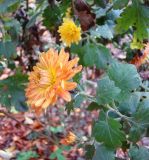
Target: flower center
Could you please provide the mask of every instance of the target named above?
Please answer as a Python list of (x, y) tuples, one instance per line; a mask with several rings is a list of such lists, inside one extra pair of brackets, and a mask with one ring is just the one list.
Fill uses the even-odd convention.
[(49, 78), (49, 82), (51, 86), (55, 84), (54, 83), (56, 82), (56, 73), (52, 68), (50, 71)]

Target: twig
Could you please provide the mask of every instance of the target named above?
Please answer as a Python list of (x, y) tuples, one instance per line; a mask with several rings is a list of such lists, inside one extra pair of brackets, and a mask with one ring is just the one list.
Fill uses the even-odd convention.
[(29, 2), (30, 1), (26, 0), (26, 9), (28, 12), (29, 8)]

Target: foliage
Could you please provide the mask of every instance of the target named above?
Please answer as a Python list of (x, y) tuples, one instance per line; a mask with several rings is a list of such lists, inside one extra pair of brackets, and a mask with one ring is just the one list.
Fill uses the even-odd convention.
[(111, 147), (112, 148), (116, 148), (121, 146), (122, 144), (121, 142), (125, 140), (125, 138), (124, 133), (119, 129), (122, 127), (119, 122), (111, 118), (108, 118), (106, 114), (102, 111), (101, 111), (99, 120), (96, 122), (93, 128), (93, 135), (98, 142), (104, 142), (105, 146)]
[(62, 153), (65, 149), (67, 152), (70, 148), (71, 147), (63, 146), (62, 147), (58, 149), (50, 155), (50, 159), (54, 159), (57, 158), (59, 160), (65, 160), (65, 158)]
[[(75, 141), (81, 144), (85, 151), (85, 156), (87, 160), (114, 160), (116, 157), (116, 152), (118, 148), (128, 152), (128, 157), (132, 160), (147, 160), (149, 156), (149, 152), (147, 148), (138, 144), (142, 137), (148, 136), (149, 120), (149, 84), (147, 78), (142, 77), (142, 72), (149, 70), (148, 63), (148, 57), (149, 43), (147, 43), (149, 36), (149, 5), (147, 1), (143, 0), (74, 0), (66, 0), (62, 1), (54, 0), (39, 0), (35, 2), (16, 0), (0, 0), (0, 105), (8, 110), (8, 112), (23, 112), (28, 110), (28, 108), (36, 110), (35, 113), (44, 113), (41, 109), (45, 109), (49, 105), (65, 106), (65, 109), (69, 115), (73, 110), (82, 106), (90, 112), (99, 113), (98, 118), (93, 119), (92, 131), (92, 135), (84, 140), (78, 132), (79, 138)], [(66, 146), (62, 146), (56, 137), (65, 132), (64, 125), (60, 126), (51, 125), (47, 123), (45, 134), (52, 138), (52, 143), (56, 143), (56, 149), (45, 158), (63, 160), (67, 159), (63, 153), (71, 148)], [(77, 42), (77, 44), (69, 44), (67, 47), (61, 40), (62, 38), (57, 29), (64, 24), (62, 23), (69, 13), (68, 21), (79, 28), (79, 38), (72, 41), (72, 35), (76, 36), (76, 30), (66, 24), (63, 30), (66, 39), (70, 42)], [(21, 152), (17, 155), (17, 160), (24, 160), (41, 157), (33, 151)], [(67, 52), (57, 60), (57, 55), (53, 61), (51, 52), (47, 51), (50, 47), (60, 51), (63, 47)], [(30, 86), (27, 95), (30, 99), (27, 106), (25, 94), (28, 81), (28, 74), (32, 71), (33, 79), (29, 78)], [(81, 73), (78, 73), (81, 69), (73, 67), (75, 65), (72, 59), (77, 56), (80, 59), (75, 58), (75, 62), (83, 66)], [(38, 57), (41, 52), (48, 52), (49, 57)], [(61, 102), (57, 103), (59, 96), (70, 102), (65, 103)], [(55, 98), (52, 93), (48, 94), (52, 84), (55, 94)], [(133, 61), (136, 57), (139, 64)], [(40, 58), (40, 62), (34, 67), (36, 63)], [(39, 85), (41, 94), (39, 98)], [(120, 53), (115, 55), (115, 50)], [(46, 114), (41, 115), (46, 119)], [(56, 75), (60, 77), (55, 80)], [(68, 79), (67, 88), (65, 84)], [(46, 92), (42, 93), (46, 87)], [(32, 84), (36, 83), (36, 87)], [(49, 78), (50, 80), (50, 88), (49, 85)], [(35, 76), (37, 81), (33, 77)]]
[[(11, 109), (10, 107), (14, 107), (18, 110), (21, 111), (25, 111), (27, 108), (25, 101), (25, 95), (24, 91), (25, 85), (27, 82), (27, 75), (24, 75), (20, 73), (16, 73), (15, 75), (10, 77), (5, 80), (0, 81), (0, 89), (1, 87), (0, 94), (0, 101), (2, 105)], [(3, 94), (4, 93), (6, 94)]]
[(30, 151), (26, 151), (28, 152), (22, 152), (18, 154), (17, 159), (18, 160), (30, 160), (32, 158), (38, 158), (38, 156), (36, 152)]

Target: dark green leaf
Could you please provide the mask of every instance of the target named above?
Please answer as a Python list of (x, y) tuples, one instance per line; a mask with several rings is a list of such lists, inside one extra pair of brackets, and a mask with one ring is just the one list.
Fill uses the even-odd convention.
[(50, 7), (48, 6), (45, 10), (43, 14), (44, 20), (43, 18), (43, 23), (46, 27), (50, 29), (59, 23), (60, 19), (60, 11), (58, 7), (56, 6)]
[(143, 135), (144, 130), (145, 129), (141, 128), (142, 127), (136, 124), (132, 124), (134, 125), (130, 128), (129, 135), (129, 139), (130, 141), (135, 143), (139, 141), (141, 138), (142, 133)]
[(109, 79), (109, 77), (107, 76), (98, 81), (97, 94), (96, 98), (99, 105), (100, 104), (107, 104), (113, 102), (116, 97), (120, 92), (121, 90), (117, 87), (115, 85), (113, 81)]
[(70, 0), (64, 0), (66, 1), (62, 1), (59, 5), (54, 5), (48, 6), (44, 11), (43, 16), (44, 20), (43, 18), (43, 23), (47, 28), (51, 29), (58, 25), (61, 21), (62, 18), (66, 12), (67, 8), (70, 6), (71, 2)]
[(10, 41), (5, 41), (7, 42), (0, 42), (0, 56), (4, 56), (6, 58), (14, 57), (16, 54), (16, 44)]
[(122, 141), (126, 140), (125, 139), (125, 135), (124, 132), (119, 129), (122, 127), (120, 123), (119, 122), (112, 118), (107, 117), (105, 113), (102, 111), (101, 110), (99, 120), (96, 122), (93, 128), (93, 135), (98, 142), (103, 142), (105, 146), (112, 148), (116, 148), (121, 146), (122, 145)]
[(72, 112), (70, 111), (73, 111), (74, 107), (73, 103), (75, 102), (72, 101), (70, 102), (68, 102), (65, 107), (66, 107), (65, 110), (67, 111), (68, 115)]
[(122, 12), (121, 17), (117, 19), (117, 23), (116, 30), (118, 33), (122, 33), (126, 32), (129, 28), (131, 25), (132, 27), (136, 20), (136, 13), (137, 11), (135, 6), (130, 6), (128, 7)]
[(110, 149), (105, 147), (106, 146), (100, 145), (101, 146), (97, 145), (99, 146), (96, 148), (95, 154), (93, 158), (93, 160), (115, 160), (115, 156), (114, 151)]
[(87, 109), (89, 111), (97, 110), (102, 108), (104, 107), (100, 105), (95, 102), (91, 102), (93, 103), (90, 103)]
[(81, 103), (85, 100), (85, 96), (84, 95), (80, 95), (80, 94), (76, 96), (74, 100), (74, 106), (76, 107), (80, 107)]
[(115, 0), (113, 6), (114, 9), (122, 9), (123, 8), (128, 4), (129, 0)]
[(143, 101), (138, 104), (137, 111), (132, 114), (132, 121), (129, 122), (132, 124), (131, 128), (129, 132), (129, 137), (130, 141), (135, 142), (139, 141), (141, 137), (145, 130), (145, 128), (149, 126), (149, 104), (148, 106), (149, 102), (149, 99), (144, 99)]
[(86, 145), (85, 148), (85, 156), (86, 160), (92, 160), (92, 159), (94, 155), (95, 149), (94, 145)]
[(134, 1), (131, 5), (126, 8), (121, 15), (121, 17), (117, 19), (117, 23), (116, 30), (118, 33), (122, 33), (126, 31), (131, 27), (134, 27), (134, 35), (136, 39), (142, 41), (143, 39), (148, 37), (148, 29), (147, 31), (149, 24), (149, 8), (145, 6), (142, 6), (138, 1)]
[(99, 5), (99, 6), (104, 8), (105, 6), (106, 8), (106, 1), (104, 0), (94, 0), (95, 3)]
[(82, 73), (78, 73), (73, 77), (73, 81), (77, 83), (80, 83), (80, 81), (82, 77)]
[(140, 125), (138, 126), (145, 128), (143, 127), (148, 127), (149, 125), (149, 108), (143, 108), (145, 109), (141, 108), (137, 111), (137, 112), (132, 115), (133, 117), (133, 121), (138, 125)]
[(15, 108), (20, 111), (24, 111), (28, 108), (27, 107), (25, 103), (25, 95), (24, 91), (25, 87), (25, 83), (27, 83), (27, 75), (24, 75), (20, 73), (17, 73), (17, 74), (8, 78), (4, 80), (0, 81), (0, 103), (5, 106), (11, 108), (11, 107), (15, 107)]
[(98, 46), (92, 43), (87, 43), (83, 46), (79, 45), (75, 47), (74, 45), (71, 49), (71, 52), (74, 53), (78, 54), (78, 55), (80, 58), (80, 63), (85, 66), (88, 66), (93, 67), (94, 65), (98, 68), (100, 69), (104, 69), (108, 67), (107, 66), (112, 62), (112, 59), (109, 49), (108, 49), (102, 45), (98, 45)]
[(131, 159), (132, 160), (148, 160), (149, 158), (149, 150), (147, 148), (143, 147), (138, 147), (132, 146), (134, 147), (130, 148), (129, 152), (129, 156)]
[[(139, 5), (137, 9), (137, 14), (136, 17), (137, 15), (136, 25), (135, 23), (136, 30), (134, 34), (137, 39), (141, 41), (146, 38), (148, 38), (148, 34), (149, 20), (149, 7), (144, 7), (146, 6)], [(138, 12), (139, 9), (140, 12)]]
[(6, 31), (10, 34), (11, 38), (11, 39), (14, 43), (15, 41), (14, 45), (16, 48), (16, 44), (15, 43), (18, 43), (19, 40), (19, 36), (22, 30), (21, 25), (22, 24), (18, 23), (20, 22), (15, 19), (9, 19), (4, 22), (4, 26), (5, 30), (8, 30)]

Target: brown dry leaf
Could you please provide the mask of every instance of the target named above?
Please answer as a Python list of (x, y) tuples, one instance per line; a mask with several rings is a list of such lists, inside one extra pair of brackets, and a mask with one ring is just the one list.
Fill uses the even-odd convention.
[(82, 30), (85, 31), (89, 29), (90, 28), (95, 25), (95, 20), (96, 22), (95, 18), (95, 14), (90, 12), (92, 11), (91, 10), (89, 5), (83, 0), (77, 0), (74, 2), (73, 11), (74, 9), (74, 13), (78, 18), (80, 22)]
[(38, 121), (37, 120), (33, 122), (32, 127), (33, 129), (38, 131), (43, 129), (43, 125)]

